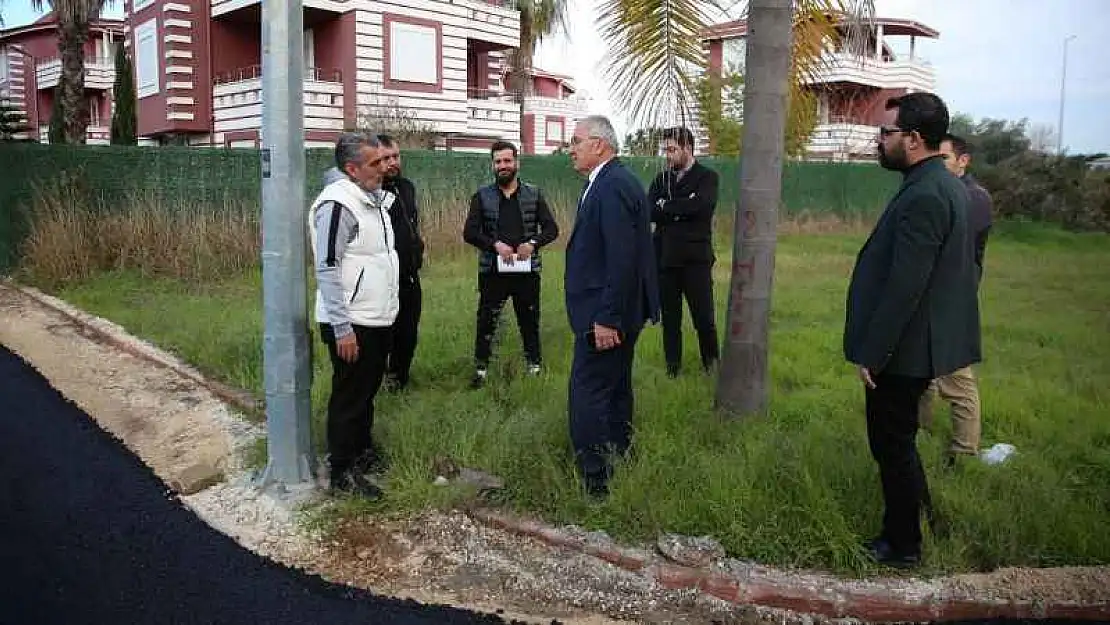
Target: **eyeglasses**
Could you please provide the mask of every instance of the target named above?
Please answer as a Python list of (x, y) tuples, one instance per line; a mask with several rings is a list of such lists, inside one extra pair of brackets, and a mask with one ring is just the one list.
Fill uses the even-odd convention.
[(897, 133), (904, 133), (913, 132), (913, 131), (896, 127), (880, 127), (879, 132), (880, 137), (884, 138), (892, 134)]
[(571, 146), (577, 146), (584, 142), (588, 140), (595, 139), (599, 139), (599, 137), (593, 136), (589, 136), (585, 138), (581, 138), (576, 136), (573, 136), (570, 141)]

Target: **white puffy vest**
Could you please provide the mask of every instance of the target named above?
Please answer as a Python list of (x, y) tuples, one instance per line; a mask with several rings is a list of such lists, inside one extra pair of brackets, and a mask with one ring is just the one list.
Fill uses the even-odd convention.
[[(378, 205), (356, 184), (345, 177), (326, 186), (316, 198), (309, 211), (308, 222), (314, 259), (318, 265), (317, 235), (314, 216), (317, 208), (325, 202), (333, 201), (346, 207), (358, 221), (358, 233), (346, 247), (339, 261), (342, 283), (351, 323), (355, 325), (379, 327), (392, 325), (397, 315), (399, 304), (399, 271), (393, 231), (388, 210), (395, 198), (388, 192), (382, 192), (383, 201)], [(315, 311), (316, 322), (329, 323), (320, 291), (317, 287)]]

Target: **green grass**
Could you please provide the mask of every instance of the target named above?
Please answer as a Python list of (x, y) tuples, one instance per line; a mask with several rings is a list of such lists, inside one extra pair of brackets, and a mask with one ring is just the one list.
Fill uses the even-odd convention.
[[(468, 390), (477, 297), (472, 260), (434, 264), (425, 276), (425, 310), (414, 372), (414, 390), (403, 396), (380, 395), (375, 432), (393, 457), (388, 499), (374, 509), (406, 510), (457, 504), (466, 494), (431, 485), (433, 459), (440, 455), (502, 475), (509, 486), (504, 506), (560, 523), (576, 523), (606, 530), (625, 541), (650, 539), (663, 531), (715, 536), (732, 555), (768, 563), (821, 568), (845, 574), (873, 574), (856, 545), (877, 531), (881, 508), (877, 471), (866, 446), (861, 387), (840, 353), (845, 285), (863, 235), (796, 235), (780, 237), (771, 339), (773, 391), (771, 416), (747, 421), (724, 421), (711, 413), (712, 380), (696, 373), (696, 345), (689, 327), (685, 343), (688, 374), (674, 382), (664, 375), (659, 327), (647, 328), (639, 344), (636, 368), (636, 459), (618, 473), (609, 502), (592, 505), (578, 490), (572, 475), (565, 402), (571, 340), (562, 303), (560, 254), (548, 254), (544, 276), (542, 334), (547, 372), (537, 380), (523, 377), (520, 345), (511, 313), (505, 317), (490, 386), (479, 393)], [(990, 569), (1002, 565), (1045, 566), (1110, 562), (1110, 316), (1110, 236), (1070, 234), (1031, 225), (1003, 224), (989, 243), (982, 298), (985, 361), (979, 368), (983, 409), (983, 444), (1014, 443), (1019, 453), (1003, 466), (990, 467), (972, 462), (949, 474), (940, 469), (949, 420), (938, 415), (939, 432), (918, 437), (935, 502), (951, 521), (948, 535), (927, 537), (927, 573)], [(203, 287), (115, 272), (61, 290), (62, 297), (172, 351), (225, 382), (261, 392), (261, 288), (258, 274)], [(317, 341), (313, 395), (316, 438), (322, 449), (322, 422), (329, 372), (325, 353)], [(719, 314), (723, 321), (728, 261), (724, 258), (717, 270)]]

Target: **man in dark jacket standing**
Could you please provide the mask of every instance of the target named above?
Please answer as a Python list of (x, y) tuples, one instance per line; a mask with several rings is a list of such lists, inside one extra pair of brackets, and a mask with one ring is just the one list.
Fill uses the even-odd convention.
[(496, 182), (480, 189), (473, 195), (464, 227), (463, 239), (479, 250), (479, 302), (477, 315), (475, 349), (475, 373), (470, 386), (477, 389), (486, 383), (493, 340), (502, 308), (508, 298), (512, 298), (530, 375), (539, 374), (542, 362), (539, 332), (541, 259), (538, 250), (558, 238), (559, 229), (551, 211), (539, 189), (518, 179), (517, 149), (512, 143), (497, 141), (491, 147), (491, 160)]
[(382, 187), (397, 197), (389, 211), (393, 227), (399, 263), (399, 309), (396, 321), (392, 327), (392, 344), (388, 357), (387, 374), (388, 386), (396, 390), (404, 390), (409, 383), (411, 366), (417, 345), (418, 329), (422, 308), (422, 291), (419, 275), (423, 260), (424, 244), (420, 231), (419, 214), (414, 184), (402, 175), (401, 159), (398, 145), (394, 139), (387, 135), (377, 135), (383, 147), (383, 160), (387, 169)]
[[(981, 407), (977, 381), (972, 368), (967, 366), (935, 379), (923, 395), (920, 404), (920, 421), (923, 427), (930, 428), (932, 423), (932, 398), (936, 392), (951, 405), (952, 425), (952, 436), (946, 456), (948, 466), (954, 465), (958, 457), (974, 456), (978, 453), (981, 430)], [(963, 138), (949, 134), (940, 145), (947, 169), (962, 180), (968, 193), (968, 243), (975, 262), (977, 277), (981, 280), (987, 239), (992, 222), (992, 201), (988, 192), (966, 171), (971, 159), (971, 148)]]
[(846, 360), (858, 365), (865, 392), (868, 440), (872, 454), (879, 467), (885, 506), (881, 534), (867, 545), (871, 554), (879, 563), (908, 568), (920, 562), (922, 536), (920, 520), (923, 507), (929, 506), (928, 488), (915, 442), (918, 425), (918, 402), (931, 380), (981, 360), (975, 265), (968, 243), (967, 194), (962, 183), (947, 171), (939, 149), (948, 127), (949, 115), (943, 100), (930, 93), (912, 93), (886, 101), (892, 120), (881, 127), (878, 148), (880, 165), (903, 173), (903, 184), (887, 206), (858, 255), (848, 291), (844, 343)]
[(705, 371), (711, 371), (720, 357), (715, 318), (712, 282), (712, 268), (715, 260), (712, 238), (712, 225), (718, 194), (718, 174), (694, 160), (694, 136), (685, 126), (664, 130), (664, 147), (667, 169), (659, 173), (653, 181), (648, 194), (652, 207), (652, 221), (655, 225), (654, 242), (659, 268), (659, 287), (662, 310), (663, 344), (668, 376), (675, 377), (680, 373), (682, 357), (682, 301), (685, 296), (698, 338), (702, 364)]

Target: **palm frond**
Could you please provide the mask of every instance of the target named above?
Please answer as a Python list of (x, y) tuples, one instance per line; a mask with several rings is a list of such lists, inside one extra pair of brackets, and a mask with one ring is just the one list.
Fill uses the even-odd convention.
[(607, 43), (608, 51), (603, 69), (617, 107), (626, 111), (633, 125), (655, 126), (677, 113), (688, 111), (695, 101), (695, 78), (706, 66), (702, 37), (715, 4), (697, 0), (605, 0), (599, 8), (598, 24), (602, 38)]
[(530, 20), (532, 36), (531, 46), (533, 54), (535, 46), (546, 38), (557, 34), (569, 32), (569, 0), (520, 0), (517, 5), (523, 20)]
[[(604, 69), (615, 106), (626, 113), (633, 128), (652, 126), (695, 109), (697, 76), (709, 68), (701, 39), (711, 17), (736, 15), (738, 6), (747, 9), (745, 0), (605, 0), (600, 9), (598, 24), (608, 49)], [(804, 88), (820, 74), (828, 59), (826, 52), (833, 41), (840, 40), (844, 51), (862, 57), (866, 49), (874, 15), (874, 0), (795, 0), (791, 72), (792, 98), (791, 115), (812, 116), (815, 105), (812, 92)]]

